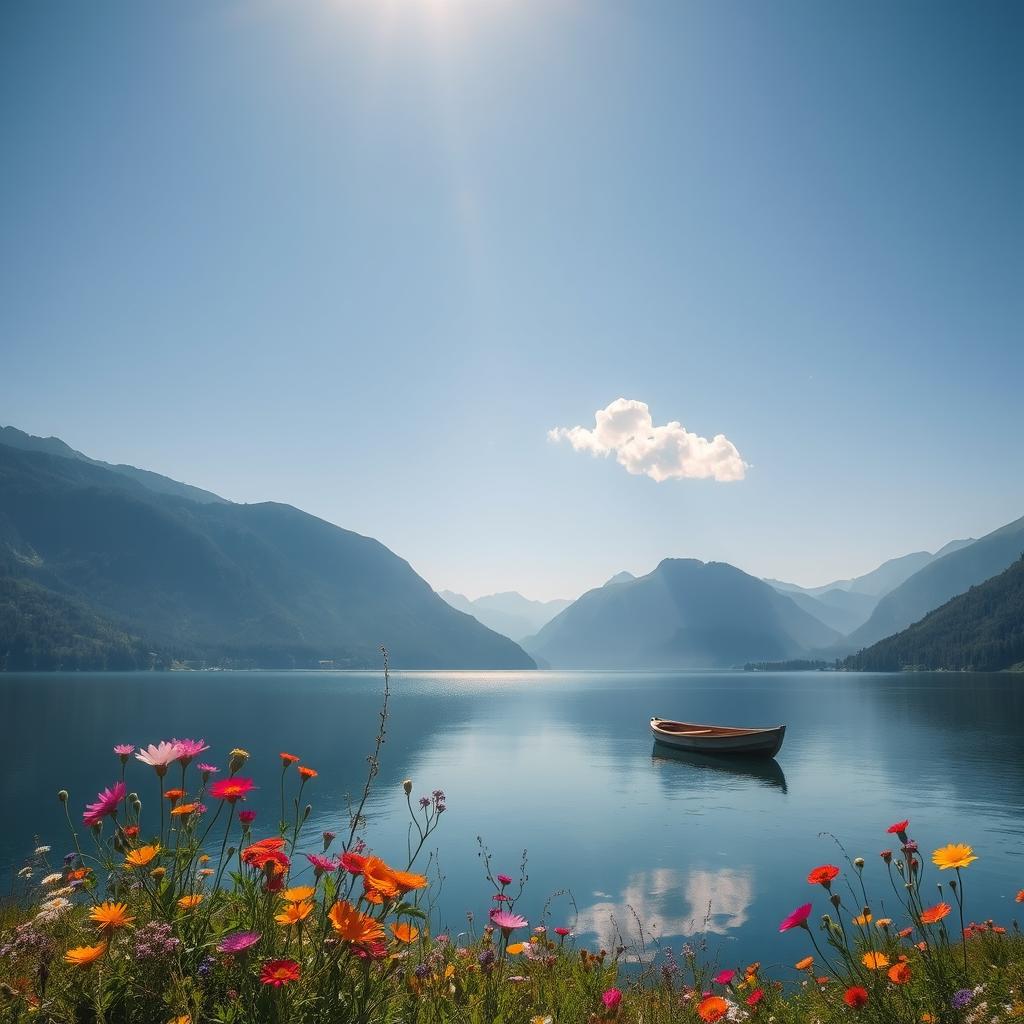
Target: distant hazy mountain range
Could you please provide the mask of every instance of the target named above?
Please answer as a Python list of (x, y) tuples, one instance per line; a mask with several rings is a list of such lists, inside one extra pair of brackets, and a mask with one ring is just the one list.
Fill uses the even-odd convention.
[(540, 662), (555, 667), (628, 668), (674, 668), (729, 667), (750, 660), (784, 660), (837, 641), (839, 634), (802, 609), (789, 597), (729, 564), (685, 559), (664, 559), (653, 572), (640, 578), (615, 580), (582, 596), (523, 644)]
[(907, 668), (925, 669), (998, 671), (1014, 668), (1024, 671), (1024, 556), (1001, 573), (955, 597), (906, 629), (847, 659), (844, 667), (857, 670), (876, 671), (896, 671)]
[(516, 592), (504, 592), (490, 595), (471, 600), (461, 594), (448, 590), (438, 591), (440, 597), (453, 607), (474, 617), (485, 626), (518, 642), (535, 633), (572, 602), (566, 599), (556, 599), (544, 602), (529, 599)]
[(95, 463), (54, 439), (34, 439), (7, 429), (0, 444), (0, 662), (9, 669), (134, 667), (175, 659), (267, 667), (315, 667), (323, 661), (342, 667), (379, 666), (378, 645), (387, 644), (396, 667), (533, 668), (535, 663), (518, 645), (448, 606), (406, 562), (376, 541), (336, 527), (290, 506), (274, 503), (236, 504), (146, 471)]

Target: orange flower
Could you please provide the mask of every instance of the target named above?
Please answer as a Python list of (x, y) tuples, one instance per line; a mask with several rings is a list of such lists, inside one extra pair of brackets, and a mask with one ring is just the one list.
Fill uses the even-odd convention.
[(188, 803), (184, 804), (181, 804), (172, 809), (170, 813), (173, 816), (184, 816), (189, 815), (197, 811), (200, 806), (198, 803)]
[(853, 924), (859, 926), (863, 927), (871, 923), (872, 919), (872, 914), (868, 912), (853, 918)]
[(1024, 889), (1018, 891), (1015, 897), (1015, 901), (1019, 903), (1024, 903)]
[(91, 869), (84, 867), (69, 872), (67, 878), (69, 881), (82, 880), (88, 875)]
[(165, 798), (174, 803), (176, 802), (185, 796), (185, 790), (179, 788), (167, 789), (164, 794)]
[(92, 921), (98, 924), (101, 931), (111, 932), (118, 928), (129, 926), (133, 923), (134, 918), (127, 915), (127, 904), (107, 901), (93, 908), (89, 915)]
[(292, 903), (287, 904), (282, 912), (278, 913), (275, 917), (275, 921), (284, 926), (289, 926), (301, 924), (312, 912), (314, 908), (314, 904), (309, 900)]
[(965, 844), (950, 844), (934, 851), (932, 855), (932, 862), (942, 870), (966, 868), (978, 858), (973, 853), (973, 848)]
[(823, 865), (812, 870), (807, 877), (808, 884), (819, 884), (829, 890), (831, 883), (840, 873), (840, 869), (833, 865)]
[(950, 914), (951, 908), (949, 904), (940, 901), (940, 903), (921, 912), (920, 919), (923, 924), (933, 924), (938, 922)]
[(287, 889), (282, 893), (282, 897), (286, 902), (295, 903), (304, 901), (310, 899), (316, 890), (310, 886), (297, 886)]
[(410, 891), (425, 888), (428, 884), (428, 880), (425, 876), (418, 874), (409, 872), (390, 869), (390, 875), (400, 893), (404, 895)]
[(177, 901), (179, 907), (185, 910), (190, 910), (195, 908), (202, 901), (203, 897), (201, 894), (190, 894), (182, 897)]
[(911, 971), (909, 967), (906, 963), (900, 962), (889, 968), (888, 973), (889, 980), (893, 983), (899, 985), (905, 984), (909, 982), (911, 978)]
[(698, 1015), (707, 1024), (713, 1024), (725, 1017), (729, 1009), (729, 1003), (723, 998), (716, 995), (711, 995), (702, 1000), (697, 1009)]
[(904, 939), (910, 937), (914, 929), (908, 927), (901, 930), (898, 934), (898, 938)]
[(813, 956), (807, 956), (794, 965), (795, 969), (800, 970), (808, 970), (812, 968), (813, 964)]
[(151, 863), (159, 852), (160, 848), (158, 844), (150, 844), (128, 852), (125, 864), (126, 868), (144, 867)]
[(330, 911), (329, 915), (333, 928), (342, 939), (355, 943), (369, 943), (383, 939), (384, 933), (378, 921), (368, 915), (362, 913), (345, 900), (335, 902)]
[(390, 929), (396, 940), (402, 943), (408, 944), (416, 940), (419, 934), (419, 929), (407, 923), (394, 923), (390, 925)]
[(319, 772), (307, 766), (300, 766), (298, 769), (300, 776), (305, 779), (316, 778)]
[(399, 888), (393, 876), (393, 872), (384, 861), (377, 857), (367, 857), (362, 871), (366, 898), (372, 903), (382, 903), (384, 898), (393, 899), (399, 895)]
[(78, 966), (88, 966), (100, 958), (107, 951), (107, 943), (104, 942), (94, 946), (83, 946), (70, 949), (65, 953), (64, 960), (68, 963)]
[(865, 967), (875, 970), (887, 968), (890, 964), (890, 960), (885, 954), (876, 952), (866, 952), (861, 959)]
[(285, 752), (281, 752), (280, 755), (283, 767), (286, 768), (292, 764), (299, 762), (300, 758), (292, 754)]

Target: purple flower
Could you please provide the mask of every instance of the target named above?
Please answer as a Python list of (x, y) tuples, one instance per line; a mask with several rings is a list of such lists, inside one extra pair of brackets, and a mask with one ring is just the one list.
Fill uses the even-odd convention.
[(262, 938), (261, 933), (241, 931), (226, 935), (218, 944), (217, 948), (221, 953), (238, 954), (244, 952), (258, 943)]
[(134, 954), (137, 959), (159, 958), (171, 955), (178, 949), (180, 942), (177, 938), (173, 936), (171, 926), (162, 922), (152, 921), (139, 927), (135, 934), (134, 941)]
[(427, 808), (430, 804), (430, 799), (424, 796), (419, 799), (419, 804), (421, 808)]
[(481, 967), (488, 968), (495, 962), (496, 956), (493, 948), (487, 947), (480, 952), (478, 956), (478, 961)]
[(430, 968), (425, 963), (419, 963), (414, 970), (415, 976), (421, 980), (427, 977), (430, 973)]
[(952, 996), (951, 1004), (954, 1009), (963, 1009), (972, 1001), (974, 993), (969, 989), (960, 989)]

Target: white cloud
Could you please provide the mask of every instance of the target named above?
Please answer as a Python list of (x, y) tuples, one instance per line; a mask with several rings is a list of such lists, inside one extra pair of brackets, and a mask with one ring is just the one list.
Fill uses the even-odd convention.
[(644, 402), (619, 398), (595, 413), (595, 429), (576, 426), (571, 428), (559, 427), (547, 432), (551, 441), (568, 440), (575, 450), (605, 456), (614, 452), (618, 463), (633, 475), (646, 475), (658, 482), (670, 479), (695, 478), (712, 478), (722, 483), (744, 479), (747, 466), (734, 444), (720, 433), (710, 440), (688, 431), (676, 420), (655, 427), (648, 405)]

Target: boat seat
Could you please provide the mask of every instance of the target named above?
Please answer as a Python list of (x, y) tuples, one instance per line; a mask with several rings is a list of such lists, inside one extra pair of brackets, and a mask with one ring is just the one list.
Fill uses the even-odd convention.
[(707, 734), (711, 733), (715, 730), (709, 729), (699, 729), (695, 730), (686, 730), (674, 733), (677, 735), (689, 736)]

